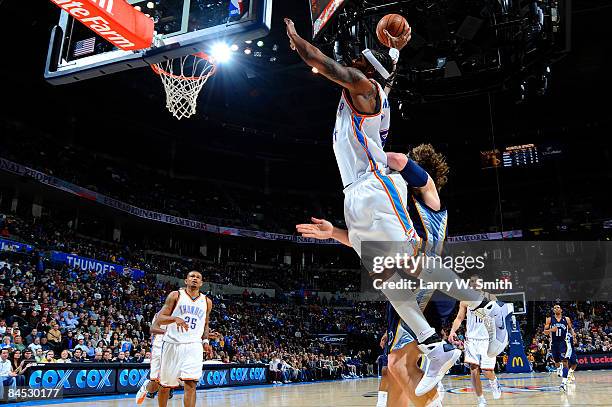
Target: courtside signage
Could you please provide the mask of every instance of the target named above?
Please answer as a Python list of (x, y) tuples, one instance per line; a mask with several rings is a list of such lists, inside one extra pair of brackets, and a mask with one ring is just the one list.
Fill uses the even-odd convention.
[(51, 0), (51, 1), (97, 34), (122, 50), (131, 51), (149, 48), (152, 44), (154, 29), (154, 22), (144, 14), (133, 7), (124, 0)]

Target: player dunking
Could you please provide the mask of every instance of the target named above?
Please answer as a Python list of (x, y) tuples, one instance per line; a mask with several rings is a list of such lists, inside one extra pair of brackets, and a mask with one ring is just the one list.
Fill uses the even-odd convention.
[(196, 386), (202, 374), (203, 360), (203, 341), (208, 340), (209, 332), (209, 318), (212, 307), (212, 301), (200, 292), (203, 281), (201, 273), (196, 271), (190, 271), (185, 280), (185, 288), (170, 293), (156, 320), (156, 325), (168, 325), (163, 338), (159, 378), (160, 389), (158, 396), (158, 407), (166, 407), (169, 396), (170, 388), (178, 388), (181, 381), (184, 386), (184, 407), (195, 407), (196, 399)]
[[(399, 172), (409, 186), (408, 209), (410, 217), (415, 220), (414, 226), (425, 245), (425, 251), (431, 254), (440, 253), (446, 235), (447, 217), (447, 210), (441, 203), (438, 192), (446, 183), (449, 169), (443, 156), (427, 143), (413, 148), (410, 152), (410, 158), (404, 154), (387, 152), (389, 168)], [(417, 363), (421, 355), (415, 341), (416, 335), (401, 319), (393, 307), (389, 306), (387, 310), (387, 329), (382, 346), (388, 356), (388, 367), (384, 368), (379, 388), (377, 407), (404, 407), (411, 401), (416, 407), (440, 405), (444, 392), (440, 385), (437, 392), (432, 390), (422, 396), (416, 396), (416, 387), (424, 375)], [(297, 225), (297, 230), (305, 236), (320, 239), (332, 238), (334, 228), (329, 221), (314, 219), (314, 224)], [(420, 290), (414, 295), (422, 312), (428, 305), (435, 290)], [(447, 317), (454, 306), (454, 301), (448, 301), (449, 305), (446, 312), (442, 303), (437, 303), (435, 309)]]
[[(421, 246), (420, 239), (413, 226), (404, 203), (407, 198), (407, 186), (399, 174), (388, 175), (387, 157), (382, 148), (390, 123), (390, 110), (387, 96), (382, 87), (374, 78), (379, 76), (388, 81), (394, 69), (393, 56), (365, 49), (360, 58), (354, 60), (351, 67), (342, 66), (298, 35), (291, 20), (285, 19), (291, 46), (307, 64), (315, 68), (323, 75), (344, 88), (338, 108), (333, 138), (333, 145), (344, 188), (345, 219), (349, 231), (339, 238), (353, 247), (358, 255), (362, 254), (361, 242), (393, 242), (401, 246), (400, 252), (415, 254)], [(400, 316), (415, 333), (419, 348), (428, 358), (426, 373), (418, 384), (415, 392), (418, 397), (432, 390), (459, 356), (461, 352), (445, 343), (428, 323), (414, 298), (400, 290), (382, 289), (384, 293)], [(507, 346), (506, 316), (511, 313), (511, 306), (505, 307), (494, 302), (486, 302), (481, 294), (473, 291), (458, 289), (450, 295), (467, 297), (470, 306), (496, 321), (489, 324), (489, 353), (497, 355)], [(418, 277), (432, 281), (454, 282), (457, 277), (451, 269), (435, 268)], [(398, 39), (389, 36), (389, 41), (395, 50), (392, 54), (399, 58), (399, 51), (410, 39), (410, 31)], [(396, 274), (389, 279), (400, 279), (400, 275)]]
[[(163, 336), (166, 331), (167, 326), (159, 326), (157, 323), (157, 318), (160, 313), (156, 313), (151, 323), (150, 332), (152, 336), (151, 341), (151, 357), (149, 378), (142, 385), (136, 395), (136, 404), (142, 404), (145, 398), (154, 398), (160, 388), (159, 381), (159, 374), (161, 358), (161, 352), (163, 341)], [(169, 398), (172, 398), (173, 394), (173, 389), (170, 389)]]
[[(487, 355), (488, 334), (487, 329), (482, 319), (471, 310), (468, 307), (464, 302), (460, 302), (459, 311), (453, 323), (449, 336), (449, 341), (454, 342), (458, 341), (456, 333), (467, 316), (466, 339), (464, 346), (465, 357), (464, 362), (469, 365), (471, 374), (471, 379), (474, 391), (478, 399), (478, 407), (486, 407), (487, 403), (483, 393), (482, 384), (480, 377), (481, 371), (488, 378), (494, 399), (499, 399), (501, 396), (501, 389), (494, 371), (496, 362), (496, 358), (492, 358)], [(480, 276), (474, 275), (470, 279), (470, 286), (475, 287)]]
[(551, 335), (551, 352), (557, 368), (562, 368), (562, 383), (559, 389), (564, 392), (567, 391), (567, 387), (569, 371), (569, 367), (568, 360), (570, 359), (573, 349), (570, 343), (567, 342), (567, 338), (570, 332), (574, 342), (576, 335), (572, 323), (569, 317), (564, 316), (562, 312), (561, 306), (558, 304), (553, 307), (553, 315), (546, 318), (544, 330), (544, 334)]

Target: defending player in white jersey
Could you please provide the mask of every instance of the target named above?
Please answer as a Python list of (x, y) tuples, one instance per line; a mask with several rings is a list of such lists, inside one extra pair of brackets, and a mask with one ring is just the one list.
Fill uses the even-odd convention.
[[(150, 332), (152, 336), (151, 339), (151, 355), (149, 379), (145, 380), (136, 395), (136, 404), (142, 404), (145, 398), (153, 399), (157, 393), (160, 387), (159, 382), (159, 374), (161, 359), (161, 352), (163, 341), (163, 336), (166, 331), (166, 325), (160, 326), (157, 322), (158, 313), (156, 313), (151, 323)], [(171, 389), (169, 395), (170, 400), (173, 396), (173, 389)]]
[(202, 374), (204, 356), (203, 341), (208, 340), (209, 332), (209, 318), (213, 302), (199, 291), (204, 281), (199, 271), (190, 271), (185, 280), (186, 287), (170, 293), (158, 315), (156, 322), (160, 325), (168, 325), (163, 338), (159, 379), (159, 383), (162, 387), (159, 392), (158, 399), (158, 407), (166, 407), (170, 389), (179, 387), (181, 381), (184, 387), (184, 407), (195, 407), (196, 399), (196, 386)]
[[(421, 241), (413, 226), (404, 203), (407, 199), (407, 187), (400, 174), (388, 174), (387, 157), (383, 149), (390, 122), (390, 110), (388, 98), (382, 87), (374, 78), (379, 76), (389, 83), (394, 69), (394, 59), (399, 58), (399, 50), (410, 40), (410, 32), (398, 39), (388, 36), (394, 48), (387, 54), (371, 50), (364, 50), (361, 56), (353, 61), (350, 67), (342, 66), (298, 35), (291, 19), (285, 19), (291, 47), (296, 50), (302, 59), (324, 76), (344, 88), (337, 111), (336, 124), (333, 136), (334, 151), (344, 187), (344, 214), (348, 229), (339, 240), (352, 246), (360, 257), (362, 253), (362, 242), (392, 242), (395, 247), (383, 254), (389, 256), (399, 253), (416, 254), (421, 247)], [(421, 396), (433, 389), (459, 356), (461, 352), (444, 342), (426, 320), (415, 299), (402, 290), (395, 290), (386, 285), (382, 290), (401, 318), (415, 333), (419, 348), (429, 360), (425, 374), (417, 386), (416, 395)], [(419, 278), (427, 281), (448, 282), (456, 289), (447, 293), (455, 298), (468, 300), (470, 308), (477, 309), (485, 316), (491, 318), (489, 326), (489, 354), (498, 355), (508, 343), (507, 318), (512, 312), (512, 306), (485, 301), (483, 295), (473, 290), (463, 290), (453, 285), (458, 276), (451, 270), (441, 267), (435, 267), (420, 273)], [(396, 281), (402, 277), (396, 274), (385, 277), (390, 281)]]
[[(463, 321), (467, 315), (466, 339), (464, 345), (464, 349), (465, 355), (464, 360), (466, 364), (469, 364), (471, 375), (471, 379), (474, 391), (478, 399), (478, 407), (485, 407), (487, 402), (484, 396), (480, 376), (481, 371), (488, 378), (494, 399), (499, 399), (501, 396), (501, 389), (494, 371), (496, 362), (496, 358), (488, 356), (487, 352), (488, 340), (488, 333), (487, 328), (479, 315), (476, 315), (463, 300), (460, 304), (458, 314), (453, 323), (449, 336), (449, 341), (454, 342), (458, 341), (456, 332), (460, 328)], [(470, 287), (475, 288), (480, 276), (473, 275), (470, 279)]]

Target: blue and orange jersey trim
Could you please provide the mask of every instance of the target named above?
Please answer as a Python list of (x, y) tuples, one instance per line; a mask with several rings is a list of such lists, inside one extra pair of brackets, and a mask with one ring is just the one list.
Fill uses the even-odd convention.
[(366, 117), (355, 114), (352, 115), (352, 123), (353, 133), (356, 139), (362, 147), (368, 158), (370, 165), (370, 169), (374, 175), (380, 182), (388, 197), (396, 215), (406, 234), (409, 238), (414, 238), (416, 234), (407, 210), (396, 186), (391, 178), (381, 173), (368, 147), (367, 139), (363, 133), (362, 127)]

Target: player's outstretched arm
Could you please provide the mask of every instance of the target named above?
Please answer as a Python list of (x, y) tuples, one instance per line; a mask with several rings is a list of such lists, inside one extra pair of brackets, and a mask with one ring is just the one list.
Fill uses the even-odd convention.
[(285, 22), (287, 27), (287, 34), (289, 38), (292, 49), (296, 50), (305, 63), (312, 67), (317, 69), (320, 74), (349, 90), (353, 94), (359, 94), (368, 95), (376, 93), (376, 89), (363, 73), (357, 69), (343, 66), (327, 56), (317, 48), (301, 37), (297, 32), (292, 20), (285, 18)]
[(388, 165), (392, 170), (399, 171), (403, 178), (414, 191), (419, 194), (427, 206), (435, 210), (439, 210), (441, 206), (439, 195), (434, 181), (423, 168), (405, 154), (391, 152), (387, 153), (387, 161)]
[[(388, 40), (388, 41), (392, 48), (399, 50), (403, 49), (408, 42), (410, 41), (411, 37), (411, 28), (410, 26), (406, 33), (398, 37), (393, 37), (385, 28), (384, 33)], [(392, 89), (395, 78), (395, 74), (397, 61), (395, 60), (394, 62), (392, 75), (389, 79), (385, 84), (384, 91), (388, 96)]]
[(300, 224), (296, 225), (296, 231), (305, 237), (321, 240), (333, 239), (349, 247), (352, 247), (348, 237), (348, 232), (347, 230), (335, 227), (328, 221), (324, 219), (319, 219), (312, 217), (311, 220), (314, 223), (306, 224)]
[(460, 304), (458, 313), (453, 323), (448, 337), (448, 341), (452, 343), (457, 341), (457, 337), (456, 332), (461, 326), (466, 316), (467, 310), (467, 304), (463, 300)]

